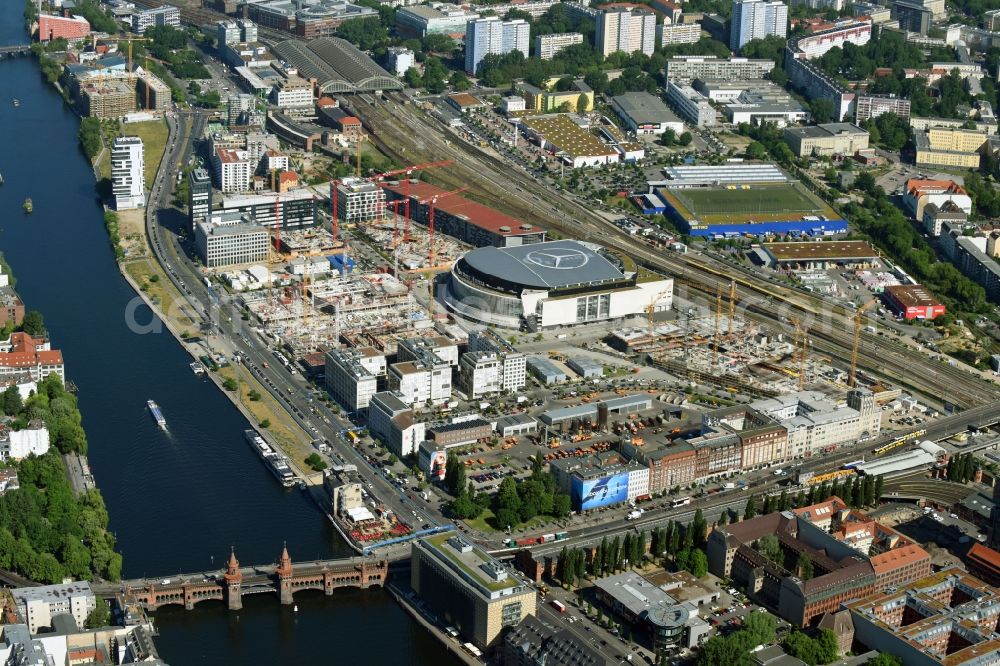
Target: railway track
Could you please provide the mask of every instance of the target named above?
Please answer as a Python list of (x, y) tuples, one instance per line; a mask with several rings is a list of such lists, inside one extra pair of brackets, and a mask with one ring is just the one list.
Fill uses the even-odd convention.
[[(356, 97), (350, 103), (377, 145), (384, 152), (402, 163), (454, 159), (455, 165), (449, 169), (428, 171), (426, 179), (448, 189), (470, 186), (470, 197), (522, 219), (573, 237), (599, 242), (627, 253), (644, 266), (674, 278), (677, 286), (712, 300), (720, 287), (727, 294), (730, 282), (736, 282), (740, 310), (745, 316), (787, 333), (792, 329), (787, 317), (797, 316), (808, 330), (815, 349), (848, 365), (853, 344), (852, 312), (784, 286), (765, 282), (741, 269), (710, 258), (659, 252), (634, 240), (579, 203), (544, 190), (527, 173), (456, 138), (446, 139), (439, 125), (421, 112), (414, 112), (399, 93), (387, 93), (388, 103), (379, 103)], [(863, 333), (858, 370), (881, 376), (938, 404), (945, 394), (954, 405), (965, 408), (1000, 400), (1000, 388), (961, 368), (942, 363), (891, 340)]]

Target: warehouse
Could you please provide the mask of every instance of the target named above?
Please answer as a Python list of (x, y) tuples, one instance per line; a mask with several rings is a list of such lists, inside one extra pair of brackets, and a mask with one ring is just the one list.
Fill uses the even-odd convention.
[(945, 305), (936, 299), (922, 285), (897, 285), (884, 287), (883, 296), (886, 303), (898, 317), (902, 317), (907, 320), (920, 319), (932, 320), (946, 312)]
[(553, 385), (568, 382), (568, 377), (565, 371), (547, 358), (539, 356), (528, 357), (526, 362), (528, 371), (539, 381), (545, 385)]
[(629, 92), (612, 98), (612, 107), (625, 124), (628, 130), (637, 134), (647, 134), (660, 135), (670, 128), (677, 136), (684, 132), (683, 123), (658, 97), (646, 92)]
[(520, 119), (519, 125), (530, 139), (536, 142), (541, 149), (560, 156), (567, 164), (575, 168), (617, 163), (620, 157), (618, 151), (603, 142), (593, 134), (578, 125), (565, 114), (546, 116), (539, 116)]
[(813, 126), (788, 128), (784, 129), (784, 138), (791, 148), (794, 154), (800, 157), (840, 155), (852, 155), (869, 147), (869, 133), (858, 126), (848, 123), (829, 123)]
[(567, 363), (568, 367), (584, 379), (596, 378), (603, 377), (604, 372), (604, 368), (602, 364), (588, 357), (575, 356), (568, 359)]
[(643, 314), (649, 309), (655, 312), (665, 312), (671, 308), (673, 281), (655, 274), (640, 271), (633, 260), (613, 253), (597, 245), (569, 240), (563, 240), (518, 247), (483, 247), (467, 253), (452, 266), (445, 302), (452, 311), (475, 321), (515, 329), (523, 327), (534, 330), (620, 319)]
[(606, 406), (609, 413), (618, 415), (634, 413), (652, 409), (653, 403), (652, 397), (646, 394), (634, 394), (576, 406), (555, 409), (543, 413), (538, 417), (543, 424), (551, 426), (575, 420), (591, 422), (596, 421), (600, 405)]
[(823, 270), (834, 266), (847, 265), (857, 268), (869, 268), (877, 264), (878, 253), (869, 243), (862, 241), (820, 241), (818, 242), (787, 242), (765, 243), (761, 246), (768, 259), (769, 266), (775, 268), (801, 270)]

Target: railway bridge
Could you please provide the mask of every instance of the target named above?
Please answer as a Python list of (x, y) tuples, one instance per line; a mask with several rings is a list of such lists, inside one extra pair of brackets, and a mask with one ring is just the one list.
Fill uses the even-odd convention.
[(275, 593), (282, 605), (292, 604), (294, 593), (306, 590), (320, 590), (331, 596), (335, 589), (348, 587), (364, 589), (385, 584), (388, 572), (388, 560), (358, 557), (335, 560), (322, 560), (293, 564), (286, 546), (276, 565), (242, 567), (232, 551), (224, 570), (179, 575), (158, 581), (145, 579), (125, 580), (117, 584), (91, 585), (96, 594), (106, 598), (114, 598), (120, 595), (139, 603), (149, 612), (168, 605), (180, 605), (189, 610), (202, 601), (223, 601), (230, 610), (241, 610), (243, 596), (252, 594)]
[(16, 45), (0, 46), (0, 59), (7, 56), (24, 55), (30, 53), (31, 45), (29, 44), (22, 44), (20, 45)]

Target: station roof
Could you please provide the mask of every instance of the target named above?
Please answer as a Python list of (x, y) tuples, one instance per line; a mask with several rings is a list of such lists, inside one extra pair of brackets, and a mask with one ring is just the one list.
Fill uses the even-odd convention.
[(297, 40), (286, 40), (274, 46), (275, 53), (283, 60), (293, 65), (304, 78), (317, 79), (320, 93), (335, 92), (350, 93), (402, 89), (400, 81), (378, 65), (366, 54), (344, 39), (328, 37), (320, 37), (307, 42)]

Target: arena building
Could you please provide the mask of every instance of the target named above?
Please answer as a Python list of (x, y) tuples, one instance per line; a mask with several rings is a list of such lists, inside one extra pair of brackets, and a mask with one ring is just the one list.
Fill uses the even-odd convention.
[(452, 269), (445, 298), (448, 307), (457, 313), (479, 322), (510, 328), (525, 328), (533, 330), (610, 320), (670, 310), (672, 302), (673, 280), (639, 269), (631, 258), (616, 254), (597, 245), (571, 240), (562, 240), (517, 247), (483, 247), (469, 252), (456, 262)]

